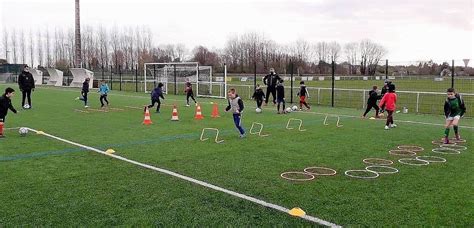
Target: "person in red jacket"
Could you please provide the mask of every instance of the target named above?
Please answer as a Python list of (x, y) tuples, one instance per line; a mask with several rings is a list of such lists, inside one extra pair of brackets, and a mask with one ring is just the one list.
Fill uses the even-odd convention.
[(385, 94), (382, 99), (379, 103), (379, 107), (381, 108), (385, 106), (385, 110), (387, 111), (387, 118), (386, 123), (385, 130), (389, 130), (390, 128), (394, 128), (398, 125), (394, 124), (393, 118), (393, 114), (396, 110), (396, 106), (397, 96), (395, 92), (395, 86), (394, 84), (390, 84), (388, 88), (388, 93)]

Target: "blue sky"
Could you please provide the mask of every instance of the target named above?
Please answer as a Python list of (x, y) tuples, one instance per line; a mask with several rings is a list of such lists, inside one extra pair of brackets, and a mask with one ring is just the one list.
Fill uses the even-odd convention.
[[(426, 60), (431, 58), (439, 60), (474, 58), (474, 13), (472, 0), (452, 0), (448, 1), (432, 0), (399, 0), (395, 1), (381, 0), (209, 0), (194, 1), (190, 0), (132, 0), (81, 0), (81, 15), (83, 24), (102, 24), (106, 26), (121, 25), (148, 25), (154, 33), (155, 43), (184, 43), (189, 48), (201, 44), (211, 47), (222, 48), (227, 38), (233, 35), (251, 31), (260, 32), (281, 44), (288, 44), (301, 38), (311, 42), (326, 41), (337, 41), (342, 44), (366, 38), (371, 39), (385, 46), (389, 51), (387, 58), (393, 61)], [(74, 0), (0, 0), (0, 26), (21, 29), (39, 28), (72, 27), (74, 20)]]

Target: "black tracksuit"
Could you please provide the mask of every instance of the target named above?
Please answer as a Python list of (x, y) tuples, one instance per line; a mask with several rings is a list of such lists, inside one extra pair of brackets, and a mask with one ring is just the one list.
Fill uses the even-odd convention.
[(377, 95), (377, 91), (376, 90), (373, 90), (369, 91), (369, 97), (367, 103), (367, 108), (363, 115), (365, 117), (368, 112), (373, 108), (376, 110), (376, 116), (378, 116), (379, 110), (379, 108), (377, 104), (377, 100), (381, 99), (379, 98), (381, 97)]
[(263, 78), (263, 82), (267, 87), (265, 102), (266, 103), (268, 103), (269, 98), (270, 94), (273, 96), (273, 102), (275, 105), (276, 101), (276, 94), (275, 96), (277, 83), (280, 79), (281, 80), (280, 76), (277, 74), (273, 73), (267, 75)]
[(280, 104), (282, 104), (282, 110), (284, 113), (285, 109), (285, 102), (284, 98), (285, 98), (284, 92), (284, 88), (283, 84), (279, 84), (276, 86), (276, 90), (277, 108), (278, 113), (280, 109)]
[(83, 100), (86, 107), (87, 105), (88, 99), (89, 85), (89, 81), (85, 80), (83, 83), (82, 89), (81, 92), (82, 98), (79, 99), (82, 100)]
[(6, 97), (6, 94), (5, 94), (0, 97), (0, 122), (5, 122), (5, 118), (8, 112), (8, 110), (9, 108), (12, 112), (17, 113), (17, 112), (13, 106), (10, 98)]
[(31, 99), (31, 91), (34, 90), (35, 86), (34, 78), (30, 72), (23, 71), (19, 76), (18, 78), (18, 82), (20, 90), (22, 93), (22, 106), (26, 105), (25, 104), (25, 100), (27, 97), (28, 103), (30, 106), (32, 106)]
[(161, 103), (160, 98), (165, 99), (163, 95), (163, 92), (161, 87), (157, 87), (152, 91), (151, 98), (151, 105), (148, 106), (148, 108), (154, 107), (155, 103), (157, 103), (157, 107), (156, 112), (158, 112), (160, 111)]
[(189, 105), (189, 98), (190, 98), (196, 103), (197, 103), (194, 97), (193, 89), (192, 88), (192, 84), (190, 82), (186, 82), (185, 86), (186, 98), (187, 105)]
[(263, 100), (265, 97), (265, 95), (262, 89), (261, 88), (257, 88), (252, 96), (252, 99), (255, 99), (257, 104), (257, 107), (260, 108), (261, 108), (262, 102), (263, 104)]

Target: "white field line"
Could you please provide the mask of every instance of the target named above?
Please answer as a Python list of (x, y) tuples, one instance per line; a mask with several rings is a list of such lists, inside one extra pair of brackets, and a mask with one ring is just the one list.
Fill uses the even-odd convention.
[[(89, 150), (95, 152), (142, 167), (173, 176), (202, 186), (234, 196), (260, 205), (266, 207), (274, 209), (284, 213), (288, 214), (290, 210), (284, 207), (275, 204), (269, 203), (259, 199), (249, 196), (214, 185), (186, 176), (164, 169), (145, 164), (116, 155), (112, 154), (109, 154), (104, 151), (91, 147), (87, 146), (74, 142), (43, 132), (34, 129), (28, 128), (31, 131), (57, 140)], [(309, 215), (305, 215), (300, 218), (322, 225), (333, 227), (342, 227), (340, 226), (321, 219)]]
[[(305, 113), (321, 115), (341, 116), (345, 117), (354, 118), (360, 118), (360, 116), (345, 115), (341, 114), (329, 113), (322, 113), (318, 112), (305, 111), (299, 113)], [(444, 124), (431, 123), (415, 121), (403, 120), (395, 120), (398, 122), (413, 124), (427, 125), (436, 126), (444, 126)], [(115, 94), (111, 94), (109, 95), (117, 96), (128, 97), (149, 99), (148, 97), (131, 95)], [(58, 89), (57, 89), (45, 88), (50, 90), (65, 91), (70, 91), (72, 90)], [(468, 129), (474, 129), (474, 127), (468, 126), (460, 126), (460, 127)], [(166, 99), (166, 100), (173, 101), (180, 101), (185, 102), (185, 100), (170, 99)], [(263, 108), (267, 110), (273, 110), (270, 108)], [(73, 91), (71, 92), (75, 92), (77, 91)], [(225, 103), (220, 103), (223, 104)]]
[(21, 128), (19, 127), (14, 127), (10, 128), (4, 128), (4, 130), (16, 130)]

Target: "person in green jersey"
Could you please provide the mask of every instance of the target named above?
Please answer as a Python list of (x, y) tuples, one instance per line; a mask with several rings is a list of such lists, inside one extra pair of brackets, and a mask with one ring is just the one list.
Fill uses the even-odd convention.
[(449, 144), (449, 135), (450, 127), (453, 126), (454, 131), (456, 140), (461, 140), (461, 137), (459, 133), (459, 128), (458, 126), (460, 118), (463, 117), (464, 113), (466, 112), (466, 108), (463, 100), (460, 94), (457, 94), (453, 88), (449, 88), (447, 91), (447, 98), (444, 105), (444, 110), (446, 119), (444, 139), (444, 144)]

